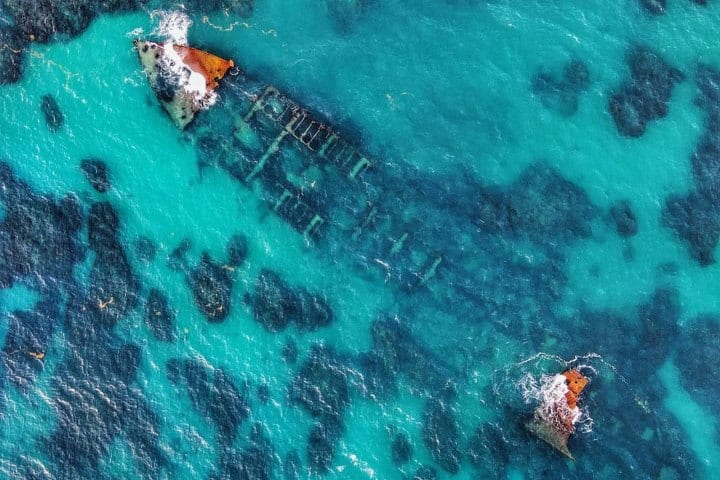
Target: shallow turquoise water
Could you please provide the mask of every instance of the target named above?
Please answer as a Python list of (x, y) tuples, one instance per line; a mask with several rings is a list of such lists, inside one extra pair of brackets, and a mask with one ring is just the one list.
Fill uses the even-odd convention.
[[(523, 417), (503, 406), (520, 404), (516, 385), (523, 373), (551, 374), (565, 367), (561, 362), (520, 363), (542, 351), (570, 358), (595, 353), (602, 358), (588, 361), (596, 371), (588, 392), (589, 413), (607, 408), (597, 390), (627, 388), (634, 396), (625, 400), (646, 407), (647, 438), (633, 454), (654, 449), (664, 427), (676, 433), (696, 478), (714, 479), (720, 475), (719, 409), (684, 389), (673, 352), (680, 340), (658, 362), (657, 377), (640, 379), (599, 327), (597, 349), (574, 351), (562, 332), (587, 311), (615, 311), (635, 326), (638, 309), (659, 286), (677, 290), (680, 331), (690, 330), (698, 315), (720, 311), (718, 265), (700, 266), (673, 232), (660, 223), (665, 198), (694, 188), (690, 158), (705, 128), (703, 112), (692, 102), (696, 94), (694, 75), (698, 62), (720, 68), (720, 3), (702, 8), (687, 1), (671, 1), (664, 16), (648, 17), (634, 1), (604, 2), (415, 1), (386, 0), (337, 20), (325, 2), (258, 0), (250, 19), (194, 12), (189, 42), (234, 59), (241, 70), (264, 84), (270, 84), (352, 134), (356, 143), (375, 158), (390, 194), (407, 180), (404, 168), (448, 186), (449, 196), (466, 194), (451, 182), (467, 179), (507, 188), (539, 158), (582, 189), (601, 214), (592, 220), (590, 236), (559, 244), (557, 264), (566, 277), (555, 302), (543, 309), (522, 305), (528, 299), (509, 297), (513, 288), (533, 290), (533, 285), (498, 288), (499, 296), (480, 305), (456, 294), (452, 273), (440, 273), (419, 293), (408, 294), (382, 269), (383, 258), (355, 259), (350, 236), (310, 242), (270, 210), (260, 188), (236, 181), (219, 167), (198, 167), (198, 131), (180, 133), (167, 118), (145, 80), (131, 42), (141, 29), (148, 36), (155, 26), (148, 12), (99, 17), (81, 36), (68, 42), (29, 46), (25, 75), (19, 83), (0, 87), (0, 157), (35, 190), (58, 198), (73, 191), (87, 210), (93, 201), (109, 200), (119, 214), (122, 239), (144, 298), (150, 288), (162, 288), (175, 312), (176, 343), (164, 344), (152, 337), (139, 306), (114, 326), (117, 337), (141, 346), (142, 358), (135, 382), (159, 419), (160, 449), (173, 467), (155, 471), (157, 478), (206, 478), (215, 468), (220, 451), (213, 426), (197, 412), (187, 394), (167, 379), (166, 362), (172, 358), (199, 358), (253, 387), (267, 383), (270, 402), (251, 401), (250, 419), (242, 424), (235, 446), (244, 446), (253, 422), (259, 422), (274, 448), (273, 477), (282, 478), (282, 458), (295, 449), (305, 466), (307, 435), (315, 419), (288, 399), (288, 388), (312, 345), (321, 342), (350, 357), (372, 349), (371, 324), (383, 313), (407, 320), (417, 341), (448, 367), (458, 392), (452, 403), (463, 453), (478, 426), (490, 422), (512, 429)], [(457, 475), (439, 468), (423, 440), (424, 408), (431, 394), (423, 381), (404, 373), (395, 394), (376, 401), (352, 390), (328, 478), (410, 478), (420, 465), (434, 465), (440, 478), (485, 478), (464, 452)], [(43, 447), (57, 424), (52, 377), (68, 352), (65, 333), (57, 331), (36, 381), (24, 390), (7, 384), (0, 438), (0, 471), (8, 478), (23, 478), (15, 466), (21, 456), (33, 458), (55, 471)], [(649, 123), (645, 134), (638, 139), (620, 137), (608, 109), (608, 97), (629, 76), (625, 54), (631, 44), (648, 44), (687, 76), (672, 92), (666, 117)], [(197, 308), (182, 274), (171, 270), (165, 260), (184, 238), (193, 242), (189, 255), (194, 264), (204, 250), (223, 260), (228, 239), (236, 233), (248, 237), (248, 259), (235, 271), (231, 315), (221, 324), (208, 323)], [(279, 273), (288, 283), (321, 293), (335, 314), (331, 326), (316, 331), (271, 333), (262, 328), (243, 299), (264, 267)], [(545, 107), (531, 89), (532, 78), (543, 67), (558, 73), (572, 57), (585, 61), (592, 79), (575, 115), (567, 117)], [(541, 469), (563, 479), (577, 468), (528, 436), (510, 449), (525, 454), (497, 465), (498, 478), (536, 478)], [(506, 275), (500, 266), (519, 258), (536, 266), (545, 253), (528, 242), (501, 239), (491, 247), (478, 246), (469, 236), (465, 253), (477, 263), (468, 267), (481, 279)], [(478, 228), (450, 215), (442, 221), (423, 211), (423, 205), (443, 201), (418, 188), (416, 205), (387, 201), (392, 213), (408, 221), (432, 223), (439, 237)], [(628, 432), (599, 418), (592, 433), (579, 432), (570, 443), (579, 460), (614, 458), (605, 441)], [(143, 476), (122, 434), (115, 436), (98, 469), (111, 479)], [(621, 198), (630, 202), (637, 217), (638, 235), (623, 240), (606, 218), (609, 205)], [(99, 157), (109, 166), (112, 189), (104, 195), (93, 191), (79, 167), (81, 158)], [(0, 314), (32, 309), (36, 295), (21, 284), (0, 291)], [(59, 134), (48, 131), (39, 104), (45, 93), (54, 95), (66, 119)], [(394, 466), (390, 455), (391, 431), (407, 432), (415, 455), (405, 466)], [(145, 265), (132, 251), (133, 241), (148, 236), (159, 248), (155, 261)], [(643, 464), (636, 478), (676, 478), (674, 467), (657, 464), (648, 472)], [(291, 337), (301, 353), (297, 365), (284, 361), (279, 353)], [(88, 283), (88, 261), (75, 266), (75, 279)], [(595, 478), (622, 478), (609, 466), (594, 471)], [(662, 389), (659, 402), (643, 385), (646, 381)], [(349, 384), (363, 374), (349, 361)], [(547, 330), (541, 341), (530, 333), (534, 324)], [(306, 465), (300, 478), (316, 478)], [(455, 201), (469, 205), (475, 199), (462, 196)], [(507, 261), (492, 256), (506, 250)]]

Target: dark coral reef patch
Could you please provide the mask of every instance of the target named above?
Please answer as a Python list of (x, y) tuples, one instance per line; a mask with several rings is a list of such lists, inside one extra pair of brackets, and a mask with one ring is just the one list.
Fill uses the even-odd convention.
[(714, 252), (720, 237), (720, 166), (720, 102), (720, 72), (706, 65), (700, 65), (696, 73), (696, 80), (698, 91), (695, 102), (705, 115), (705, 131), (701, 137), (691, 157), (691, 163), (695, 188), (684, 195), (672, 195), (666, 199), (662, 215), (663, 224), (671, 229), (686, 245), (690, 254), (700, 265), (705, 266), (715, 263)]
[(628, 137), (639, 137), (644, 134), (648, 123), (665, 117), (668, 113), (668, 106), (674, 86), (684, 79), (684, 74), (667, 62), (658, 52), (642, 46), (634, 46), (629, 51), (626, 59), (632, 75), (611, 95), (608, 107), (620, 135)]
[(560, 77), (548, 71), (542, 71), (536, 74), (532, 81), (531, 92), (539, 97), (544, 107), (565, 116), (575, 115), (579, 107), (579, 96), (586, 91), (590, 84), (590, 76), (588, 67), (584, 62), (575, 59), (568, 62), (564, 67)]

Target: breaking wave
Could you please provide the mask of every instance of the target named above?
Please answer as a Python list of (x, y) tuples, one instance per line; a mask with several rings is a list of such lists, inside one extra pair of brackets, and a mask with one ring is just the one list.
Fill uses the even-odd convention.
[(191, 19), (186, 13), (179, 11), (155, 10), (150, 13), (151, 20), (158, 20), (158, 24), (151, 34), (158, 36), (168, 42), (179, 45), (187, 45), (188, 41), (188, 33), (189, 29), (193, 23)]

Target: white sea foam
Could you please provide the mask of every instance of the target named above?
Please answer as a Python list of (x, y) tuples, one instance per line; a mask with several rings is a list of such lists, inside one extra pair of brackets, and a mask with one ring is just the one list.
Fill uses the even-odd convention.
[(565, 396), (569, 391), (565, 377), (561, 374), (551, 375), (543, 375), (537, 380), (533, 375), (528, 373), (520, 380), (519, 387), (526, 403), (539, 403), (535, 413), (545, 420), (558, 425), (563, 425), (569, 418), (573, 425), (580, 421), (582, 415), (579, 408), (570, 408), (567, 403)]
[(162, 65), (161, 70), (165, 76), (165, 80), (172, 84), (177, 84), (184, 95), (191, 98), (196, 108), (206, 109), (215, 104), (217, 100), (217, 93), (207, 90), (204, 76), (200, 73), (194, 71), (187, 67), (173, 45), (187, 45), (188, 32), (193, 22), (188, 15), (180, 11), (156, 10), (151, 13), (151, 18), (158, 21), (157, 27), (153, 30), (153, 34), (163, 39), (163, 55), (159, 61)]
[[(537, 405), (536, 414), (549, 422), (563, 426), (568, 418), (578, 431), (585, 432), (592, 432), (593, 420), (586, 406), (570, 408), (567, 403), (565, 396), (569, 390), (565, 377), (561, 374), (536, 376), (527, 371), (516, 384), (525, 403)], [(586, 375), (588, 371), (594, 374), (598, 371), (592, 366), (586, 363), (578, 364), (578, 360), (594, 360), (600, 358), (597, 354), (591, 354), (581, 357), (577, 357), (570, 361), (565, 361), (555, 357), (544, 354), (540, 354), (519, 364), (526, 364), (530, 361), (542, 359), (560, 360), (563, 365), (562, 369), (575, 368)]]
[(187, 38), (189, 29), (193, 22), (188, 15), (180, 11), (156, 10), (150, 13), (151, 19), (158, 21), (158, 26), (154, 29), (152, 33), (164, 39), (168, 42), (180, 45), (187, 45)]

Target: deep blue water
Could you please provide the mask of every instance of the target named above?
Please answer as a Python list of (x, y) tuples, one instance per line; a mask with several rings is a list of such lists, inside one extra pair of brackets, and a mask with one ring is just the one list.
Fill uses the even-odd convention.
[[(209, 2), (0, 0), (0, 387), (0, 476), (11, 479), (141, 478), (282, 479), (309, 478), (367, 479), (720, 478), (720, 396), (713, 377), (720, 354), (720, 279), (715, 251), (720, 233), (720, 2), (683, 0), (559, 1), (407, 0), (221, 0)], [(147, 83), (131, 41), (137, 37), (163, 41), (158, 22), (170, 12), (185, 12), (192, 21), (188, 43), (234, 60), (237, 67), (220, 82), (218, 102), (181, 132), (173, 125)], [(578, 366), (591, 380), (579, 403), (584, 416), (569, 444), (574, 463), (532, 436), (525, 427), (537, 404), (528, 381)], [(287, 135), (281, 139), (284, 108), (300, 109), (310, 126), (339, 136), (332, 149)]]

